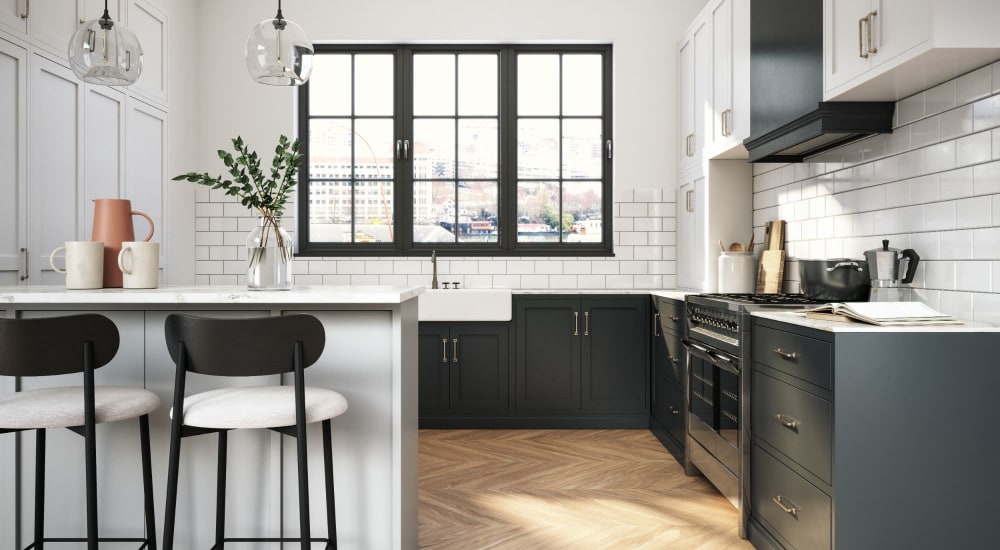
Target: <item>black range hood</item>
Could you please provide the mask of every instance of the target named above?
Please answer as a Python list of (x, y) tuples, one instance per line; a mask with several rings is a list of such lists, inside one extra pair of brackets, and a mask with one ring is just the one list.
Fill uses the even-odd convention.
[(877, 133), (891, 133), (895, 102), (823, 102), (823, 0), (753, 0), (751, 4), (751, 136), (744, 141), (749, 162), (802, 162), (805, 158), (849, 142)]

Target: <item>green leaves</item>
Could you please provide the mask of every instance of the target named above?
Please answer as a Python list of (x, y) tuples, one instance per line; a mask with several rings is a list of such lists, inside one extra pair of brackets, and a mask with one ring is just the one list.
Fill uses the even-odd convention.
[(290, 192), (295, 185), (302, 157), (300, 153), (301, 143), (298, 139), (291, 140), (284, 135), (280, 135), (267, 175), (262, 169), (259, 155), (248, 148), (241, 136), (230, 139), (236, 154), (221, 149), (216, 152), (232, 178), (223, 180), (221, 176), (212, 177), (207, 173), (188, 172), (174, 177), (172, 181), (185, 181), (207, 186), (213, 189), (223, 189), (226, 195), (238, 197), (242, 205), (257, 210), (267, 218), (272, 219), (281, 217)]

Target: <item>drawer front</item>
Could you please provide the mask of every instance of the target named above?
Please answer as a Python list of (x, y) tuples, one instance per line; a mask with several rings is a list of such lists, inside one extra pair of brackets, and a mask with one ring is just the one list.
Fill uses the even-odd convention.
[(684, 329), (684, 302), (665, 298), (656, 297), (656, 307), (659, 314), (660, 330), (663, 331), (673, 332), (678, 335), (683, 333)]
[(671, 333), (661, 333), (657, 338), (663, 339), (666, 344), (666, 353), (667, 357), (665, 363), (657, 366), (656, 376), (666, 378), (683, 387), (684, 383), (684, 351), (681, 345), (681, 336)]
[(752, 429), (754, 436), (762, 439), (830, 485), (831, 479), (832, 406), (830, 402), (783, 382), (754, 371), (752, 395)]
[(768, 527), (798, 550), (822, 550), (831, 548), (831, 500), (827, 495), (759, 447), (753, 446), (751, 483), (753, 514), (764, 522)]
[(757, 325), (753, 329), (753, 357), (755, 362), (764, 364), (793, 376), (828, 389), (832, 389), (832, 345), (828, 342), (796, 334)]
[(663, 378), (658, 378), (654, 381), (655, 389), (655, 397), (653, 411), (654, 418), (679, 442), (683, 443), (685, 438), (684, 401), (684, 395), (680, 388)]

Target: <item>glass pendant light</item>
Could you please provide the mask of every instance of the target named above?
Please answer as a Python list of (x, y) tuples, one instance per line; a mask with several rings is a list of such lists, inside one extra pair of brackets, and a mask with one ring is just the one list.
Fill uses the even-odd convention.
[(281, 86), (298, 86), (308, 81), (312, 68), (313, 46), (301, 27), (294, 22), (284, 19), (281, 10), (281, 0), (278, 0), (278, 9), (275, 17), (261, 21), (249, 35), (246, 46), (246, 62), (250, 74), (255, 81), (263, 84)]
[(70, 65), (77, 77), (84, 82), (112, 86), (127, 86), (135, 83), (139, 78), (142, 68), (142, 49), (134, 33), (123, 26), (112, 21), (107, 8), (107, 0), (105, 0), (105, 7), (102, 17), (84, 23), (76, 30), (68, 46), (68, 54)]

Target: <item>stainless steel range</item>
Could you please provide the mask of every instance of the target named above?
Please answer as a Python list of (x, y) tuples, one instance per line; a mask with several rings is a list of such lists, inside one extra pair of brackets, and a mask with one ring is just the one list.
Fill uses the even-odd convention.
[(749, 424), (751, 395), (750, 364), (750, 316), (752, 311), (774, 308), (800, 308), (821, 302), (802, 295), (778, 294), (701, 294), (686, 296), (686, 328), (683, 343), (686, 350), (689, 377), (688, 398), (689, 409), (686, 444), (690, 462), (699, 469), (740, 512), (740, 536), (745, 538), (747, 521), (749, 517), (749, 465), (751, 444)]

